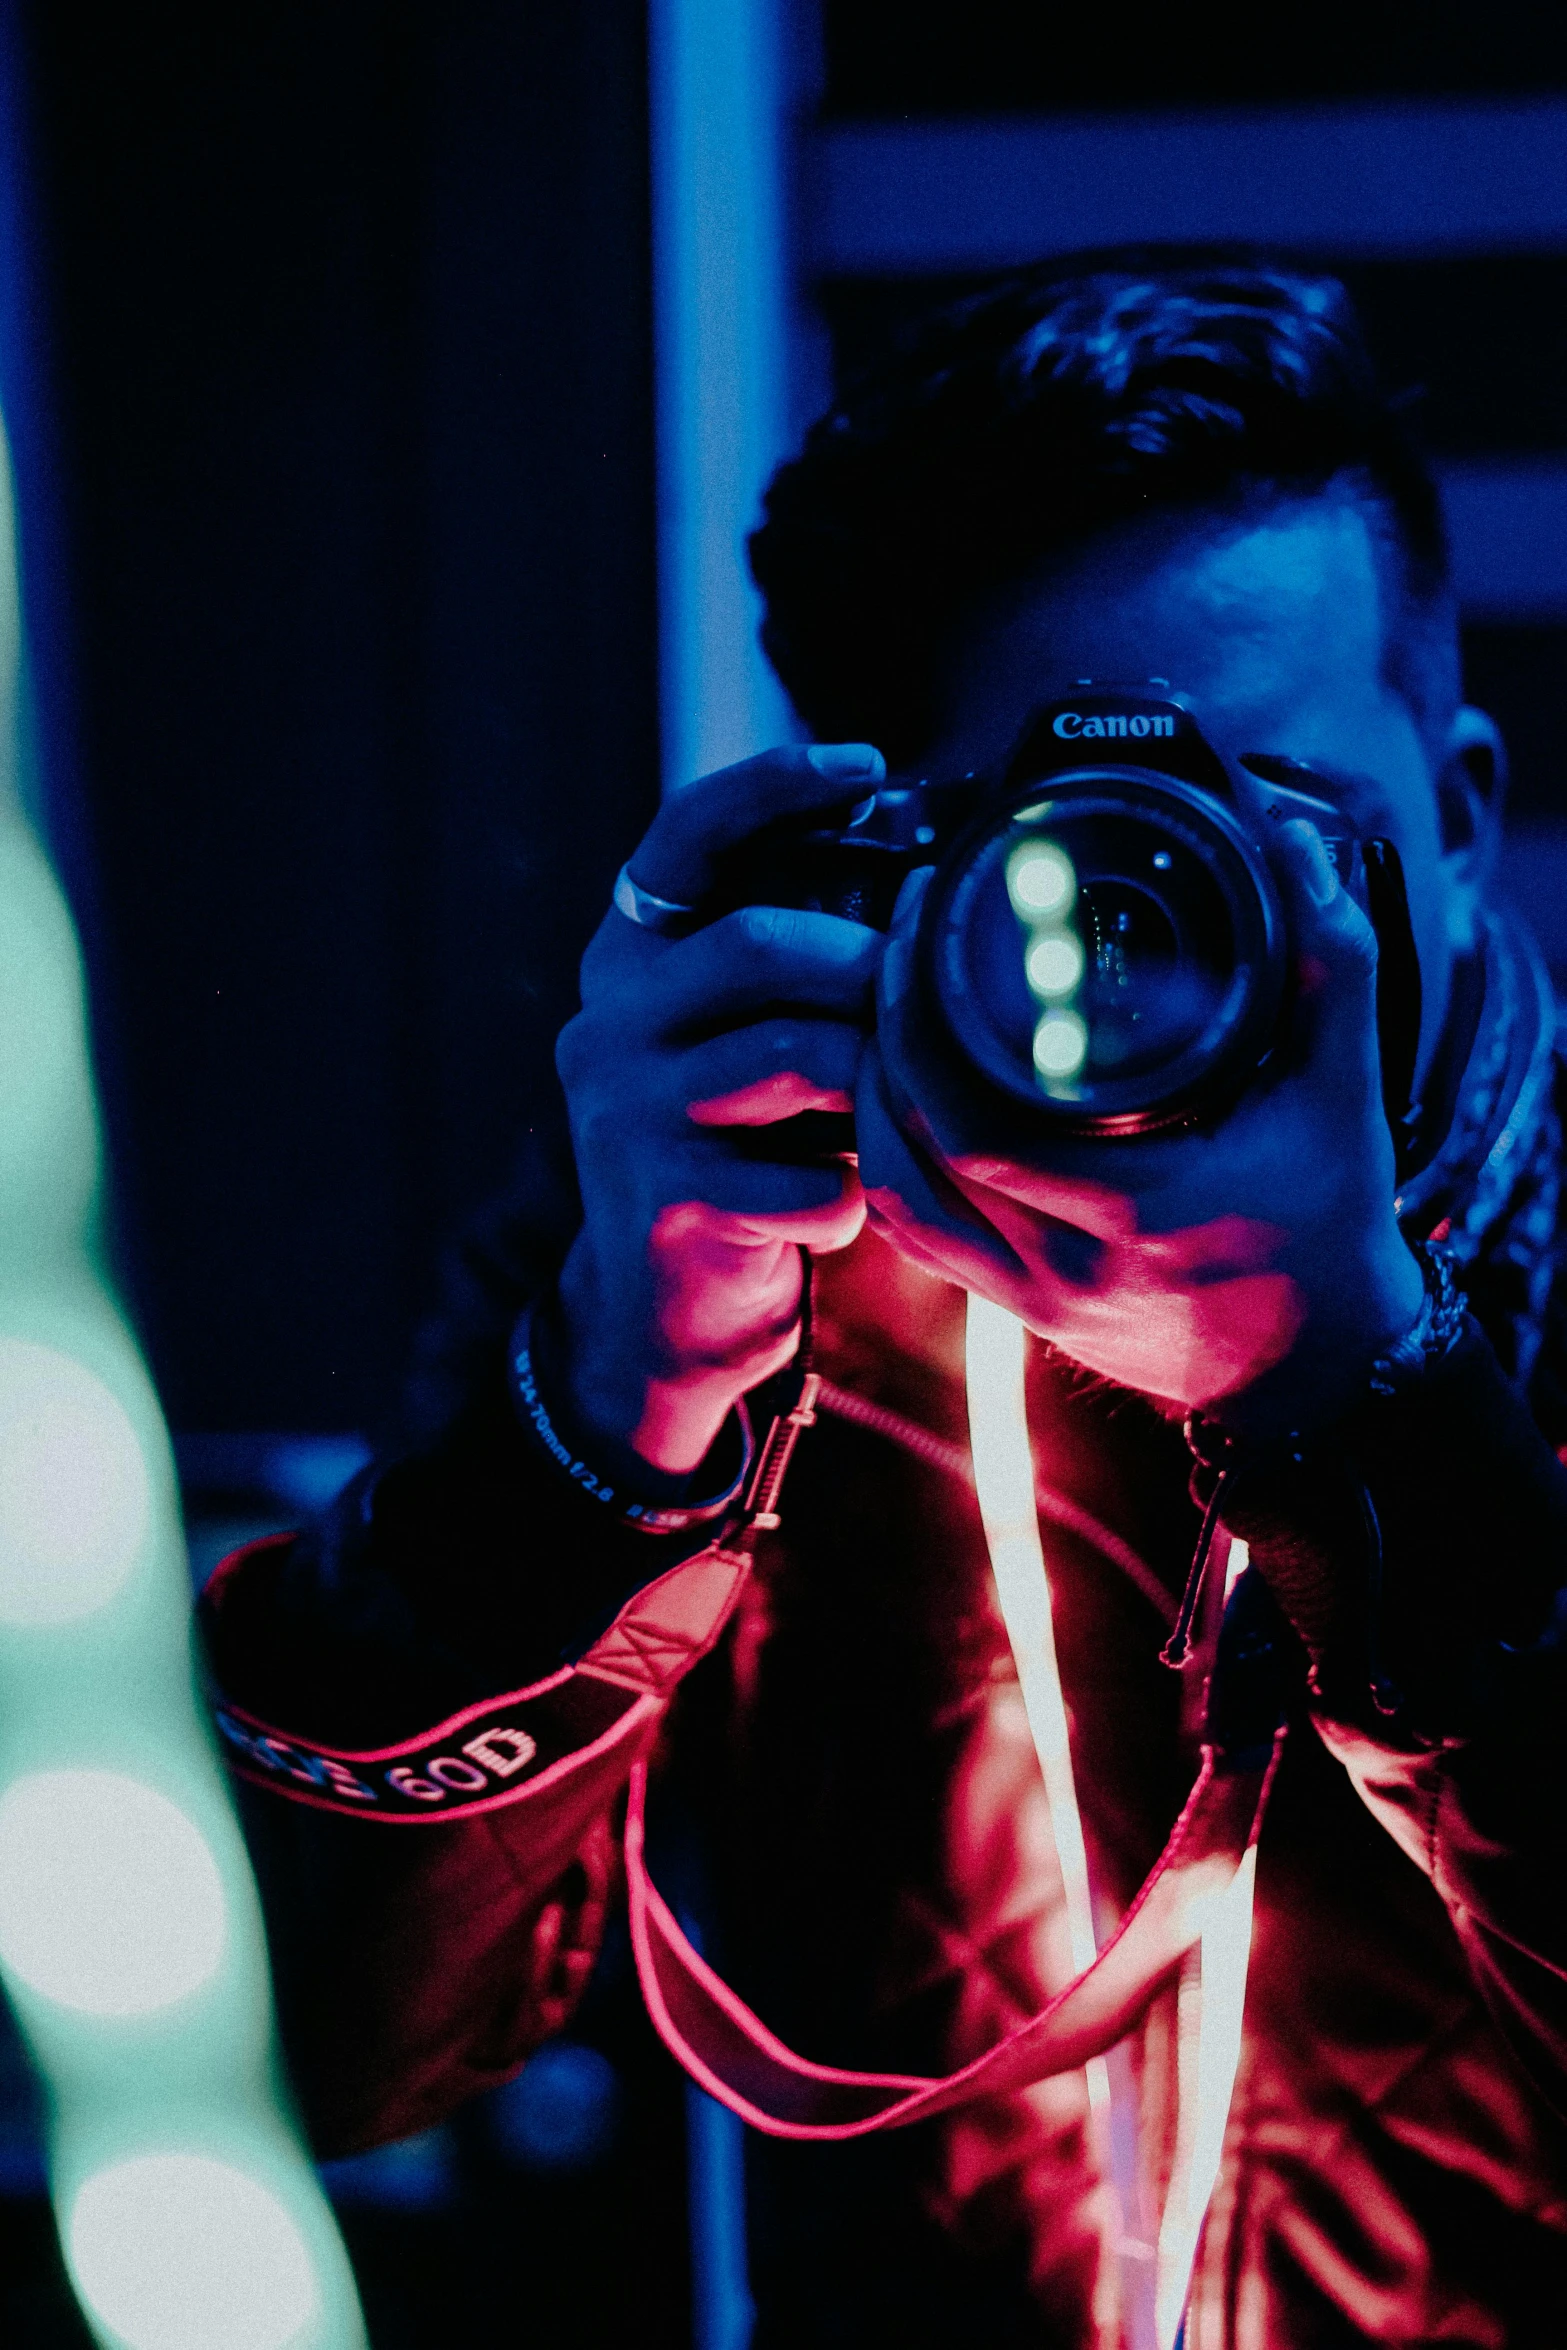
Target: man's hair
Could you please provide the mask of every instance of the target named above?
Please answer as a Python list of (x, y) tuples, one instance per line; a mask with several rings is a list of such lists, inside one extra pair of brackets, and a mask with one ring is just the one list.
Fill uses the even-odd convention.
[(988, 596), (1110, 525), (1155, 511), (1235, 506), (1347, 487), (1371, 522), (1387, 598), (1387, 673), (1432, 734), (1457, 702), (1456, 647), (1439, 495), (1401, 404), (1382, 389), (1347, 292), (1335, 279), (1246, 253), (1103, 252), (1038, 266), (926, 321), (892, 357), (851, 385), (771, 483), (749, 553), (767, 607), (762, 642), (803, 720), (819, 739), (870, 739), (895, 763), (918, 756), (937, 724), (944, 657), (957, 630)]

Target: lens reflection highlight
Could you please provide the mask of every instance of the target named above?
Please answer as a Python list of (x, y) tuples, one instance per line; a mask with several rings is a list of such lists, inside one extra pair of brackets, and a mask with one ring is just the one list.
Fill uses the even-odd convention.
[(1070, 996), (1082, 981), (1086, 959), (1080, 942), (1071, 932), (1060, 931), (1036, 937), (1026, 956), (1026, 974), (1031, 991), (1043, 1001)]
[(1008, 863), (1007, 884), (1013, 907), (1021, 919), (1030, 923), (1062, 914), (1070, 908), (1076, 893), (1076, 875), (1070, 859), (1053, 844), (1030, 841), (1014, 852)]
[(1078, 1013), (1069, 1009), (1057, 1009), (1046, 1013), (1036, 1028), (1033, 1046), (1035, 1065), (1046, 1080), (1064, 1080), (1076, 1075), (1087, 1057), (1088, 1035), (1086, 1024)]
[(1033, 1034), (1032, 1054), (1036, 1075), (1043, 1090), (1050, 1094), (1066, 1089), (1081, 1071), (1088, 1055), (1088, 1026), (1073, 1004), (1086, 972), (1086, 953), (1075, 923), (1079, 884), (1074, 862), (1057, 843), (1033, 837), (1015, 846), (1007, 860), (1006, 881), (1011, 906), (1025, 933), (1024, 974), (1030, 992), (1042, 1011)]

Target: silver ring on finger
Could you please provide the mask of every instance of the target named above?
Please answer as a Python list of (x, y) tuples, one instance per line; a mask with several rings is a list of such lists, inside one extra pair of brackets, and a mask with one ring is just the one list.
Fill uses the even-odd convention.
[(613, 904), (624, 916), (638, 927), (659, 935), (677, 937), (685, 935), (698, 921), (698, 910), (693, 907), (664, 899), (645, 889), (632, 878), (627, 866), (623, 864), (616, 878), (613, 890)]

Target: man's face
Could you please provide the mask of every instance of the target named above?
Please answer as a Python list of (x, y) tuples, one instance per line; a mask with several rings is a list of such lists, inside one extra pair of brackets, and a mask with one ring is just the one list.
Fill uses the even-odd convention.
[[(1244, 1394), (1288, 1428), (1343, 1407), (1345, 1387), (1414, 1316), (1420, 1279), (1395, 1220), (1393, 1149), (1382, 1109), (1365, 919), (1331, 890), (1305, 836), (1284, 827), (1272, 847), (1302, 957), (1292, 1048), (1213, 1125), (1143, 1138), (1062, 1138), (1023, 1145), (982, 1089), (925, 1051), (909, 981), (913, 892), (883, 962), (876, 1031), (855, 1095), (861, 1174), (870, 1218), (912, 1262), (998, 1302), (1078, 1362), (1121, 1384), (1189, 1408)], [(1350, 501), (1331, 494), (1250, 512), (1151, 517), (1106, 534), (976, 615), (951, 648), (942, 732), (928, 754), (932, 774), (985, 766), (1002, 754), (1034, 707), (1088, 676), (1105, 684), (1167, 679), (1221, 753), (1271, 752), (1315, 768), (1360, 833), (1393, 839), (1404, 863), (1424, 982), (1426, 1055), (1445, 1019), (1453, 959), (1476, 908), (1475, 855), (1443, 849), (1434, 761), (1412, 711), (1388, 678), (1379, 565), (1367, 522)], [(1484, 725), (1471, 712), (1453, 730)]]
[(941, 733), (927, 759), (933, 774), (986, 765), (1006, 749), (1035, 705), (1082, 679), (1128, 684), (1158, 676), (1190, 700), (1205, 734), (1229, 756), (1254, 749), (1295, 758), (1342, 780), (1342, 805), (1361, 835), (1391, 838), (1403, 861), (1423, 976), (1422, 1071), (1445, 1017), (1454, 951), (1465, 943), (1473, 915), (1472, 858), (1444, 855), (1432, 758), (1410, 707), (1386, 676), (1383, 585), (1368, 523), (1352, 501), (1331, 493), (1237, 518), (1233, 515), (1159, 516), (1117, 527), (1000, 599), (970, 623), (954, 649)]

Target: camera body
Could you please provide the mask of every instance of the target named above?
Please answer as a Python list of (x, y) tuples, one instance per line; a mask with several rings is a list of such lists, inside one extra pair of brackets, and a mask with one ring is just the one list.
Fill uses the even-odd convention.
[(820, 910), (886, 929), (907, 874), (934, 865), (914, 944), (918, 1016), (934, 1049), (955, 1057), (1031, 1126), (1064, 1135), (1131, 1136), (1211, 1122), (1233, 1102), (1273, 1054), (1286, 1027), (1294, 964), (1265, 842), (1279, 822), (1302, 815), (1315, 825), (1343, 883), (1370, 915), (1380, 938), (1378, 1013), (1386, 1104), (1396, 1143), (1408, 1146), (1410, 1088), (1419, 1033), (1419, 975), (1401, 870), (1391, 842), (1361, 840), (1320, 776), (1294, 760), (1253, 752), (1227, 764), (1164, 680), (1129, 688), (1087, 683), (1034, 713), (998, 773), (889, 783), (828, 822), (794, 820), (759, 832), (731, 861), (722, 895), (731, 904), (764, 902)]

